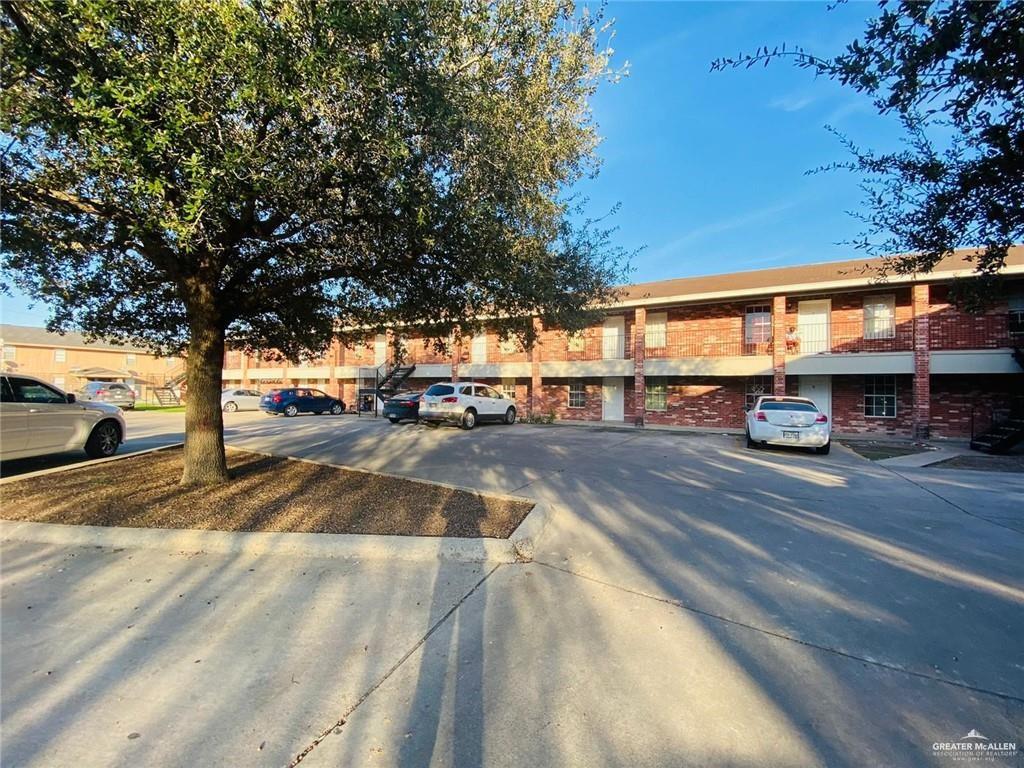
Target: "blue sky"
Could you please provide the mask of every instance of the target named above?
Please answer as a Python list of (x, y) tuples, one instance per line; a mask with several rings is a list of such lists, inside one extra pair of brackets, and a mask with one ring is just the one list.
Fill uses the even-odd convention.
[[(644, 249), (632, 259), (632, 280), (642, 281), (843, 259), (856, 255), (839, 243), (857, 236), (861, 226), (846, 212), (859, 209), (861, 199), (856, 177), (842, 171), (806, 176), (805, 172), (824, 163), (847, 159), (844, 150), (824, 126), (829, 123), (863, 145), (879, 149), (895, 147), (899, 134), (895, 121), (877, 116), (868, 99), (783, 62), (753, 69), (711, 73), (708, 66), (713, 59), (783, 42), (826, 56), (838, 52), (864, 30), (866, 20), (877, 14), (875, 3), (851, 2), (829, 11), (824, 3), (742, 2), (611, 2), (607, 10), (617, 29), (613, 42), (616, 66), (629, 62), (629, 77), (600, 90), (593, 105), (603, 140), (599, 152), (604, 162), (599, 176), (578, 186), (591, 215), (602, 215), (618, 203), (616, 242), (629, 250)], [(2, 322), (42, 325), (48, 316), (45, 307), (30, 308), (25, 296), (2, 297)]]

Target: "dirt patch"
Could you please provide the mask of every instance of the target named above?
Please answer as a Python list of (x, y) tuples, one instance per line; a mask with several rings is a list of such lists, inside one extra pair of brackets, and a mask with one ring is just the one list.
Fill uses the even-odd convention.
[(1024, 472), (1024, 455), (1001, 455), (972, 454), (958, 456), (930, 465), (928, 469), (935, 468), (960, 469), (1003, 472)]
[(6, 484), (0, 488), (3, 519), (85, 525), (237, 531), (345, 533), (465, 537), (508, 537), (532, 508), (534, 503), (510, 500), (418, 482), (229, 449), (227, 456), (231, 482), (211, 488), (182, 489), (178, 484), (182, 469), (182, 450), (177, 448)]
[(930, 449), (926, 447), (912, 444), (897, 444), (872, 441), (842, 441), (843, 444), (862, 456), (873, 461), (921, 453)]

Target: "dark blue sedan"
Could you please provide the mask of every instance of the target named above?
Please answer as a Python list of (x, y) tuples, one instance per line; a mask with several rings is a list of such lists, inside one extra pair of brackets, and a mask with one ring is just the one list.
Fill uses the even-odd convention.
[(393, 425), (403, 420), (410, 419), (414, 421), (418, 420), (419, 404), (422, 393), (418, 392), (395, 394), (384, 403), (383, 414)]
[(319, 390), (304, 388), (272, 389), (260, 398), (259, 408), (267, 414), (282, 414), (289, 417), (294, 416), (301, 412), (309, 412), (319, 415), (326, 412), (336, 415), (342, 414), (346, 408), (344, 402)]

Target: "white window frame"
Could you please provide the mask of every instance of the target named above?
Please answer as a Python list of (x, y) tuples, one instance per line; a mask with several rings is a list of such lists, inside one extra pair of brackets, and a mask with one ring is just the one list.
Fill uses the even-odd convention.
[(518, 341), (514, 335), (500, 340), (499, 350), (502, 355), (511, 355), (520, 352)]
[(16, 347), (12, 345), (3, 345), (3, 361), (14, 361), (16, 358)]
[(54, 362), (59, 363), (63, 363), (67, 361), (67, 353), (66, 349), (58, 348), (54, 350)]
[(502, 378), (499, 389), (505, 398), (515, 401), (516, 397), (516, 378)]
[(645, 322), (645, 349), (659, 349), (667, 347), (667, 312), (648, 313)]
[[(865, 418), (896, 418), (898, 413), (898, 388), (895, 375), (877, 374), (879, 375), (866, 375), (864, 379), (864, 389), (863, 412)], [(882, 414), (868, 412), (869, 401), (875, 404), (880, 400), (882, 401)], [(885, 385), (884, 389), (888, 391), (888, 385), (891, 380), (891, 393), (884, 390), (880, 395), (877, 390), (877, 383), (881, 380)], [(885, 413), (886, 409), (884, 401), (891, 398), (892, 402), (892, 414)], [(869, 394), (868, 389), (868, 384), (871, 379), (875, 385), (873, 393)]]
[(667, 411), (668, 382), (667, 377), (648, 377), (645, 383), (645, 401), (644, 406), (647, 411), (663, 412)]
[(55, 376), (52, 383), (57, 387), (61, 389), (66, 391), (65, 376)]
[[(753, 304), (745, 307), (744, 324), (744, 342), (749, 345), (767, 343), (771, 341), (773, 333), (773, 325), (772, 308), (770, 304)], [(763, 322), (766, 318), (767, 322)]]
[(137, 364), (137, 358), (136, 353), (125, 353), (125, 365), (128, 366)]
[(748, 377), (745, 383), (745, 407), (752, 408), (759, 397), (766, 395), (772, 395), (774, 388), (773, 375), (759, 375)]
[(571, 409), (581, 409), (586, 407), (586, 385), (582, 382), (570, 382), (567, 389), (567, 407)]
[(891, 339), (895, 337), (895, 294), (882, 294), (878, 295), (865, 296), (863, 300), (863, 335), (865, 339)]
[(571, 353), (581, 353), (585, 352), (586, 346), (586, 338), (582, 330), (576, 332), (567, 334), (567, 350)]

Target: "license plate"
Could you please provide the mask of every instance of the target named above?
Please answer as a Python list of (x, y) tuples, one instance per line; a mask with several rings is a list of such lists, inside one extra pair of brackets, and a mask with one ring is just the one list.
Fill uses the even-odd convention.
[(799, 432), (795, 431), (787, 431), (783, 430), (782, 435), (783, 439), (787, 439), (798, 440), (799, 438)]

